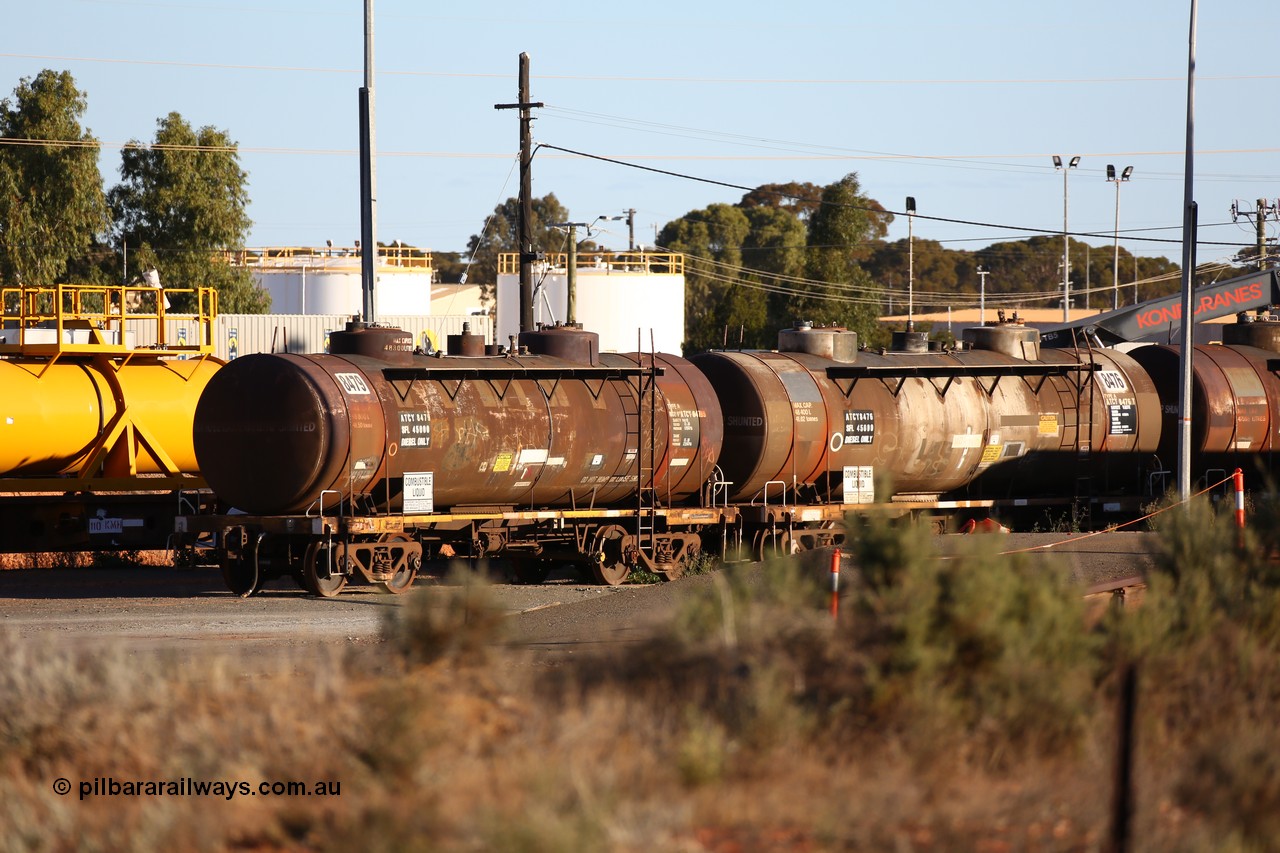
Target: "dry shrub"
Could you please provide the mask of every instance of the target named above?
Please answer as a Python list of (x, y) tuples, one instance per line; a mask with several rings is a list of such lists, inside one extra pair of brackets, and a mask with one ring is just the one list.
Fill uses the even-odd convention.
[[(369, 850), (1098, 849), (1105, 836), (1112, 755), (1111, 662), (1136, 657), (1140, 666), (1136, 843), (1144, 849), (1274, 849), (1280, 803), (1274, 710), (1280, 702), (1280, 668), (1267, 566), (1250, 564), (1234, 573), (1214, 530), (1170, 534), (1176, 567), (1154, 579), (1144, 608), (1086, 631), (1078, 595), (1060, 575), (993, 553), (999, 539), (970, 537), (955, 559), (940, 560), (932, 539), (911, 525), (851, 523), (847, 546), (855, 552), (838, 622), (827, 613), (829, 575), (790, 563), (726, 568), (707, 583), (692, 583), (677, 619), (640, 644), (544, 659), (506, 650), (499, 627), (504, 620), (481, 581), (466, 575), (418, 593), (386, 627), (386, 642), (350, 653), (279, 654), (279, 667), (228, 652), (183, 659), (105, 649), (82, 652), (0, 637), (0, 849)], [(55, 797), (48, 787), (56, 777), (340, 780), (338, 798)]]
[(506, 624), (505, 613), (494, 599), (490, 583), (483, 570), (471, 571), (461, 562), (451, 568), (443, 587), (420, 587), (410, 593), (405, 605), (386, 612), (383, 634), (395, 651), (411, 664), (425, 664), (441, 659), (472, 661), (484, 660), (500, 637)]
[(1280, 765), (1273, 756), (1280, 736), (1275, 709), (1280, 706), (1280, 574), (1273, 558), (1278, 528), (1274, 504), (1265, 505), (1252, 519), (1242, 547), (1232, 514), (1200, 498), (1161, 516), (1161, 551), (1142, 607), (1115, 627), (1120, 648), (1140, 665), (1143, 680), (1139, 698), (1140, 736), (1153, 764), (1175, 781), (1168, 798), (1182, 812), (1194, 817), (1191, 847), (1248, 850), (1280, 850)]
[(857, 517), (849, 521), (856, 568), (842, 638), (860, 651), (870, 692), (870, 718), (899, 727), (905, 724), (948, 737), (980, 736), (989, 758), (1024, 748), (1051, 753), (1077, 746), (1094, 711), (1094, 680), (1099, 668), (1099, 640), (1084, 630), (1084, 610), (1078, 589), (1073, 588), (1064, 569), (1035, 567), (1022, 555), (1001, 555), (999, 537), (966, 537), (953, 557), (941, 559), (933, 541), (921, 525), (910, 522)]

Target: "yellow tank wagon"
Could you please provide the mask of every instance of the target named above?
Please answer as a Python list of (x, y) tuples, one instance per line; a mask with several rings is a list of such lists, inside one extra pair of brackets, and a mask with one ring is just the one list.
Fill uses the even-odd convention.
[[(223, 362), (213, 357), (212, 323), (216, 315), (216, 291), (209, 288), (162, 290), (145, 286), (62, 285), (0, 289), (0, 503), (0, 552), (163, 547), (181, 496), (198, 504), (210, 501), (196, 463), (192, 439), (192, 418), (201, 392)], [(190, 312), (170, 311), (174, 304), (190, 306)]]

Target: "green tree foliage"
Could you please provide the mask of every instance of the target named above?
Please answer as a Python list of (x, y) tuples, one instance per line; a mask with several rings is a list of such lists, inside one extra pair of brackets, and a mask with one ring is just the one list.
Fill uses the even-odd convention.
[(107, 224), (107, 213), (97, 161), (98, 143), (80, 123), (87, 105), (86, 95), (77, 88), (70, 73), (43, 70), (34, 78), (22, 78), (11, 99), (0, 100), (0, 136), (24, 140), (57, 140), (63, 144), (7, 144), (0, 147), (0, 280), (31, 285), (50, 285), (62, 279), (72, 261), (81, 258)]
[[(122, 151), (121, 181), (107, 196), (115, 218), (118, 237), (128, 248), (130, 269), (141, 271), (153, 266), (169, 287), (215, 287), (219, 293), (219, 310), (225, 313), (261, 313), (270, 309), (269, 295), (255, 285), (247, 268), (230, 266), (220, 253), (243, 248), (251, 222), (247, 215), (247, 174), (240, 166), (235, 144), (225, 131), (208, 126), (196, 130), (175, 111), (158, 120), (154, 144), (146, 145), (133, 141)], [(192, 306), (175, 300), (174, 310), (190, 310)]]
[(452, 252), (432, 251), (433, 266), (436, 272), (438, 282), (454, 284), (459, 282), (462, 274), (467, 268), (461, 252)]
[[(877, 294), (877, 287), (862, 265), (872, 256), (875, 240), (882, 239), (892, 218), (880, 205), (863, 196), (856, 173), (851, 173), (823, 190), (822, 205), (809, 221), (808, 232), (809, 257), (807, 269), (808, 278), (839, 287), (823, 289), (810, 285), (798, 289), (789, 306), (796, 318), (835, 322), (859, 332), (864, 341), (874, 343), (882, 334), (877, 320), (881, 313), (881, 300)], [(826, 298), (833, 290), (837, 291), (838, 299)]]
[(685, 253), (685, 353), (722, 346), (726, 342), (752, 347), (766, 345), (766, 299), (763, 291), (749, 287), (752, 282), (748, 271), (743, 270), (743, 249), (751, 231), (751, 223), (746, 213), (738, 206), (716, 203), (667, 224), (659, 234), (658, 241), (666, 250)]
[(773, 346), (777, 330), (800, 320), (846, 324), (874, 342), (883, 334), (875, 322), (880, 313), (874, 284), (859, 263), (870, 255), (873, 241), (884, 237), (891, 217), (879, 204), (861, 194), (855, 173), (825, 188), (806, 183), (766, 184), (746, 194), (737, 205), (714, 204), (667, 224), (657, 238), (664, 249), (686, 253), (686, 352), (739, 343), (750, 347)]
[(776, 208), (791, 214), (803, 222), (807, 222), (821, 205), (822, 186), (808, 182), (790, 182), (779, 184), (765, 184), (747, 193), (739, 202), (739, 206), (748, 210), (762, 206)]
[[(518, 213), (520, 205), (518, 198), (512, 197), (496, 207), (481, 234), (472, 235), (468, 242), (467, 253), (471, 262), (467, 277), (481, 284), (482, 297), (486, 302), (494, 299), (498, 267), (498, 256), (503, 253), (519, 251)], [(562, 229), (553, 228), (548, 224), (569, 221), (569, 212), (553, 193), (532, 201), (532, 221), (530, 225), (535, 251), (547, 253), (567, 251), (567, 236)]]

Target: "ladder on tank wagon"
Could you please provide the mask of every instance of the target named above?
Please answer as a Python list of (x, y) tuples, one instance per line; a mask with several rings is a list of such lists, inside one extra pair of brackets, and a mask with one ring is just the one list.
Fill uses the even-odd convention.
[(628, 439), (634, 439), (636, 451), (636, 524), (637, 546), (642, 554), (651, 562), (656, 562), (658, 497), (654, 476), (656, 461), (657, 363), (652, 334), (648, 368), (645, 369), (641, 333), (638, 329), (636, 355), (638, 371), (631, 389), (633, 393), (624, 397)]

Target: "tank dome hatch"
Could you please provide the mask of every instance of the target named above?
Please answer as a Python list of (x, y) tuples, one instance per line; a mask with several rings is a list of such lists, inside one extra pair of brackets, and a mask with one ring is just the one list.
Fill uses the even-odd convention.
[(370, 325), (354, 319), (349, 321), (344, 329), (330, 333), (329, 353), (336, 355), (358, 355), (377, 359), (398, 365), (411, 365), (414, 345), (412, 334), (396, 327)]
[(468, 357), (483, 356), (487, 355), (484, 335), (472, 333), (469, 322), (464, 321), (460, 334), (446, 336), (446, 346), (447, 354), (451, 356), (463, 356)]
[(791, 329), (781, 330), (778, 337), (778, 352), (799, 352), (818, 356), (842, 363), (852, 363), (856, 361), (858, 348), (858, 334), (840, 326), (815, 326), (809, 321), (797, 321)]
[(929, 351), (928, 333), (910, 329), (903, 331), (896, 331), (892, 332), (891, 351), (899, 353), (924, 353)]
[(519, 346), (531, 354), (549, 356), (584, 365), (595, 366), (599, 364), (599, 334), (592, 332), (584, 331), (576, 324), (558, 324), (554, 326), (542, 326), (538, 330), (522, 332), (519, 337)]
[(1260, 310), (1254, 318), (1245, 313), (1238, 314), (1236, 323), (1224, 325), (1222, 329), (1223, 343), (1227, 345), (1242, 345), (1280, 354), (1280, 319), (1268, 311)]
[(1006, 319), (1002, 309), (998, 314), (999, 320), (994, 324), (968, 328), (962, 330), (962, 338), (971, 349), (998, 352), (1012, 357), (1029, 361), (1040, 361), (1040, 334), (1038, 330), (1024, 325), (1015, 312), (1011, 319)]

